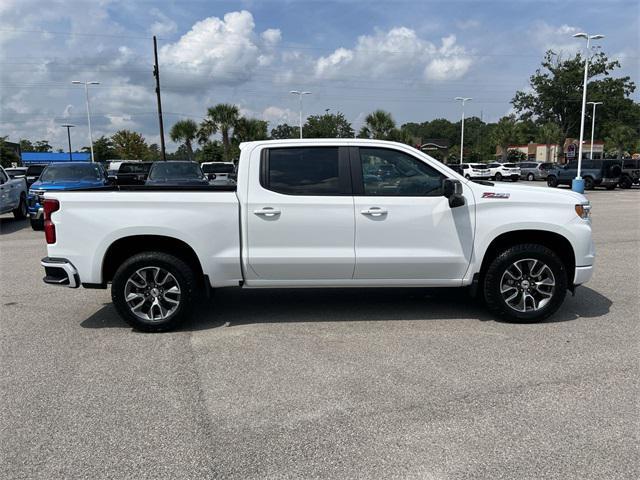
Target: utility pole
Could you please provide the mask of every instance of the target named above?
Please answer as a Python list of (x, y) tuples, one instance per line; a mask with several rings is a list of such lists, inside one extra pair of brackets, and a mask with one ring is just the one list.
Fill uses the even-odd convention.
[(69, 156), (69, 161), (73, 161), (72, 158), (72, 151), (70, 135), (70, 128), (75, 127), (75, 125), (67, 124), (60, 125), (68, 130), (67, 131), (68, 138)]
[(593, 106), (592, 120), (591, 139), (590, 156), (590, 160), (593, 160), (593, 150), (594, 138), (595, 122), (596, 106), (601, 104), (602, 106), (603, 102), (587, 102), (587, 104), (589, 104)]
[(157, 40), (155, 35), (153, 36), (154, 56), (154, 69), (153, 73), (156, 81), (156, 89), (157, 101), (159, 124), (160, 134), (161, 152), (162, 160), (166, 162), (166, 155), (164, 135), (163, 118), (162, 114), (161, 97), (160, 85), (159, 70), (158, 62), (157, 45)]
[(75, 80), (71, 82), (73, 84), (84, 85), (85, 89), (86, 108), (87, 112), (87, 118), (89, 133), (90, 144), (91, 160), (92, 163), (95, 162), (93, 143), (92, 131), (91, 124), (91, 114), (89, 97), (88, 88), (89, 85), (99, 85), (101, 82), (93, 81), (79, 81)]
[(299, 138), (302, 139), (303, 137), (303, 132), (302, 113), (303, 107), (302, 98), (304, 95), (308, 95), (312, 93), (313, 92), (305, 91), (301, 91), (293, 90), (289, 92), (291, 93), (290, 94), (298, 95), (299, 97)]
[(460, 101), (462, 105), (461, 130), (460, 155), (460, 159), (459, 163), (462, 164), (463, 160), (464, 133), (464, 120), (465, 122), (464, 107), (466, 102), (473, 99), (469, 97), (455, 97), (455, 101)]

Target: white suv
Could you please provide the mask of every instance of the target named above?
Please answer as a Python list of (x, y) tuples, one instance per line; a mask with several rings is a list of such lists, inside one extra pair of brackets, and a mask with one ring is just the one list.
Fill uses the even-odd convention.
[(487, 180), (491, 177), (490, 172), (486, 164), (470, 164), (465, 163), (458, 165), (450, 165), (453, 169), (468, 179), (475, 180)]
[(501, 181), (505, 179), (509, 179), (515, 182), (520, 178), (521, 171), (519, 167), (514, 163), (501, 163), (496, 162), (486, 165), (489, 169), (490, 174), (490, 178), (497, 181)]

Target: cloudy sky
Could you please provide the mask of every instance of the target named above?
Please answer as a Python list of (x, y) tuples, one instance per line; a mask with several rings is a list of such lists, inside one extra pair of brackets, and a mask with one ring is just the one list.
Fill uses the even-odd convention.
[(264, 1), (252, 0), (229, 2), (206, 0), (0, 0), (0, 134), (14, 141), (22, 138), (47, 139), (56, 147), (66, 147), (65, 121), (78, 125), (73, 134), (75, 147), (88, 145), (83, 87), (71, 85), (72, 80), (97, 80), (101, 85), (90, 88), (94, 137), (126, 128), (142, 132), (149, 142), (158, 142), (151, 36), (158, 35), (166, 129), (180, 118), (202, 119), (208, 106), (221, 102), (237, 103), (243, 114), (269, 120), (271, 128), (280, 122), (297, 123), (297, 100), (287, 92), (297, 88), (314, 92), (305, 98), (305, 115), (341, 111), (359, 129), (365, 114), (379, 107), (390, 111), (398, 123), (443, 117), (456, 120), (460, 113), (453, 96), (474, 97), (466, 112), (492, 122), (509, 112), (513, 92), (526, 87), (528, 78), (538, 65), (546, 48), (569, 55), (584, 45), (570, 36), (579, 30), (608, 35), (601, 43), (604, 51), (624, 65), (621, 72), (640, 82), (640, 2), (607, 0), (574, 2), (561, 0), (451, 1)]

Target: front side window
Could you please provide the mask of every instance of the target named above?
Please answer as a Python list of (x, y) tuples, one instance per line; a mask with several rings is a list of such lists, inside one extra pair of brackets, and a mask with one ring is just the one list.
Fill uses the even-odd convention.
[(442, 183), (445, 176), (427, 164), (410, 155), (396, 150), (377, 148), (359, 148), (363, 180), (364, 195), (379, 196), (442, 196)]
[(268, 158), (263, 186), (275, 192), (293, 195), (341, 195), (340, 177), (339, 173), (340, 169), (339, 152), (338, 147), (302, 147), (300, 148), (274, 148), (268, 150)]

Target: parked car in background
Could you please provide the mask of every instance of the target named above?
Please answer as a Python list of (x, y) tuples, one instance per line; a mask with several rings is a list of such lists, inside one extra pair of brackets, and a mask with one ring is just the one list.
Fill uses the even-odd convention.
[(27, 186), (29, 187), (35, 182), (36, 182), (43, 171), (47, 166), (47, 164), (31, 164), (27, 166), (26, 177)]
[(145, 185), (154, 186), (205, 186), (209, 185), (209, 180), (204, 174), (198, 163), (190, 161), (159, 161), (153, 163), (149, 172)]
[(118, 185), (144, 185), (146, 181), (153, 162), (121, 162), (115, 175), (110, 174), (109, 176), (114, 178)]
[(27, 187), (26, 180), (23, 176), (12, 178), (9, 177), (4, 168), (0, 167), (0, 214), (12, 212), (16, 219), (22, 219), (26, 218), (27, 212)]
[(491, 176), (490, 171), (486, 164), (472, 164), (465, 163), (457, 165), (450, 165), (450, 167), (459, 167), (453, 169), (468, 179), (475, 180), (489, 180)]
[(640, 159), (624, 159), (622, 162), (622, 168), (621, 173), (620, 180), (618, 184), (621, 188), (627, 189), (632, 187), (632, 185), (640, 183)]
[[(177, 192), (167, 188), (112, 191), (49, 192), (45, 195), (47, 255), (42, 261), (46, 283), (70, 287), (105, 288), (111, 283), (111, 299), (122, 318), (137, 330), (160, 331), (179, 326), (187, 318), (199, 295), (218, 287), (269, 288), (340, 287), (471, 287), (496, 316), (523, 322), (543, 320), (558, 310), (568, 292), (591, 279), (595, 254), (592, 240), (589, 201), (578, 192), (476, 183), (463, 178), (433, 158), (405, 144), (366, 139), (290, 139), (241, 143), (237, 188), (186, 187)], [(175, 162), (155, 162), (149, 177), (161, 166), (175, 168)], [(380, 171), (380, 167), (396, 176), (382, 178), (365, 172)]]
[(215, 175), (215, 179), (221, 180), (229, 178), (233, 178), (235, 175), (235, 164), (232, 162), (203, 162), (201, 165), (202, 170), (206, 176)]
[(5, 169), (5, 173), (12, 179), (15, 178), (24, 177), (26, 182), (26, 173), (27, 167), (11, 167)]
[[(620, 160), (588, 160), (586, 159), (582, 161), (581, 170), (581, 177), (584, 179), (585, 189), (590, 190), (596, 187), (603, 187), (609, 190), (613, 190), (619, 182), (622, 170)], [(573, 160), (562, 166), (557, 166), (548, 171), (547, 180), (548, 187), (556, 187), (562, 185), (571, 185), (572, 181), (577, 175), (577, 170), (578, 164), (577, 160)]]
[(45, 192), (104, 187), (113, 185), (102, 165), (98, 163), (78, 162), (62, 162), (49, 164), (40, 175), (37, 181), (32, 184), (28, 192), (28, 212), (32, 228), (36, 230), (42, 230), (44, 225), (43, 210), (43, 200)]
[(490, 173), (490, 178), (499, 181), (506, 179), (513, 181), (518, 181), (520, 177), (520, 168), (514, 163), (504, 163), (494, 162), (487, 165)]
[(526, 162), (526, 161), (518, 164), (521, 174), (521, 179), (525, 179), (529, 181), (539, 180), (542, 179), (546, 179), (549, 169), (554, 168), (554, 164), (547, 162)]

